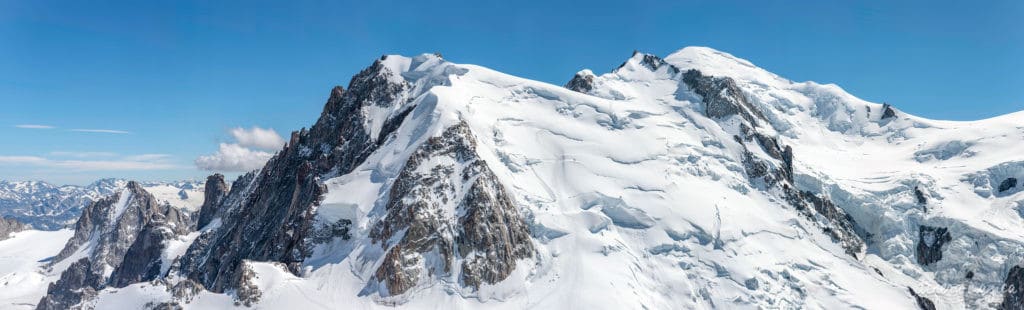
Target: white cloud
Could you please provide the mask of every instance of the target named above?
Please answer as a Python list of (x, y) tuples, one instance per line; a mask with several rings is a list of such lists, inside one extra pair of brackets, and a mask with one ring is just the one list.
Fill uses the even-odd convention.
[(52, 129), (56, 127), (47, 125), (32, 124), (21, 124), (13, 126), (17, 128), (28, 129)]
[(146, 157), (135, 158), (131, 156), (114, 160), (57, 160), (34, 156), (0, 156), (0, 165), (23, 165), (50, 168), (59, 168), (64, 170), (77, 171), (113, 171), (136, 170), (163, 170), (181, 168), (168, 162), (167, 157), (155, 158), (144, 158)]
[(217, 153), (198, 157), (195, 161), (197, 167), (204, 170), (230, 172), (245, 172), (260, 169), (274, 154), (273, 152), (282, 148), (286, 141), (274, 130), (254, 126), (248, 129), (239, 127), (231, 129), (229, 133), (235, 141), (231, 143), (220, 143)]
[(98, 133), (122, 134), (129, 134), (132, 132), (120, 130), (104, 129), (72, 129), (69, 131), (77, 132)]
[(285, 144), (285, 140), (273, 129), (266, 129), (258, 127), (253, 127), (249, 130), (240, 127), (238, 128), (231, 129), (230, 133), (240, 146), (251, 148), (255, 148), (274, 151), (279, 149)]
[(195, 160), (195, 165), (201, 169), (213, 171), (226, 171), (245, 172), (260, 169), (273, 155), (272, 153), (250, 149), (238, 144), (233, 144), (221, 143), (218, 152), (211, 155), (201, 156)]

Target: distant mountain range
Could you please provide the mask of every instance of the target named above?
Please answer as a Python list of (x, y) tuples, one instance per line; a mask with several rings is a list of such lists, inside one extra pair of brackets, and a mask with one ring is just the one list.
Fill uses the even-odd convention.
[[(122, 179), (108, 178), (99, 180), (85, 186), (69, 185), (60, 186), (40, 181), (0, 181), (0, 217), (12, 218), (41, 230), (54, 230), (67, 227), (75, 222), (81, 213), (82, 209), (98, 199), (112, 194), (125, 187), (128, 181)], [(176, 182), (145, 182), (141, 184), (160, 199), (174, 205), (185, 207), (201, 204), (203, 181), (178, 181)]]

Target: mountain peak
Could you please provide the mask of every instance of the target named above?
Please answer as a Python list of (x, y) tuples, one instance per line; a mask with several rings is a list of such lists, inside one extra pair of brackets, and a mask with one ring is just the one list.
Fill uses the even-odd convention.
[(716, 76), (726, 76), (745, 81), (758, 81), (764, 83), (790, 83), (789, 81), (757, 66), (749, 61), (709, 47), (692, 46), (681, 49), (664, 58), (665, 62), (673, 65), (683, 71), (691, 69), (696, 69), (707, 75)]

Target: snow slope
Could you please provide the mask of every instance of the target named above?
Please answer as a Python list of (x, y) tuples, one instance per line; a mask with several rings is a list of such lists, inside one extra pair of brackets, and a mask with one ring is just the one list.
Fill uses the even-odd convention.
[(64, 244), (74, 233), (70, 230), (48, 231), (28, 230), (13, 234), (12, 238), (0, 241), (0, 309), (34, 309), (35, 305), (46, 292), (47, 284), (57, 279), (62, 270), (45, 270), (45, 261), (60, 251)]
[[(1024, 153), (1020, 149), (1024, 125), (1024, 112), (973, 122), (930, 121), (854, 97), (837, 86), (786, 80), (729, 54), (702, 47), (687, 47), (662, 59), (637, 52), (614, 72), (591, 77), (591, 87), (583, 92), (511, 76), (479, 66), (450, 63), (434, 55), (383, 57), (380, 63), (394, 74), (394, 83), (408, 83), (392, 104), (365, 106), (366, 130), (376, 138), (388, 120), (413, 107), (399, 127), (353, 172), (322, 180), (328, 190), (316, 211), (319, 224), (351, 220), (351, 239), (336, 238), (319, 245), (296, 276), (274, 262), (246, 262), (256, 275), (255, 285), (262, 291), (257, 308), (331, 309), (343, 304), (353, 308), (534, 308), (661, 309), (704, 308), (913, 309), (919, 305), (909, 289), (935, 303), (937, 309), (992, 308), (1001, 301), (1004, 276), (1024, 258), (1024, 196), (1019, 185), (1003, 191), (997, 190), (1009, 177), (1024, 178)], [(372, 228), (385, 218), (389, 191), (413, 152), (427, 140), (464, 121), (473, 133), (477, 151), (526, 215), (536, 253), (520, 261), (508, 279), (476, 289), (464, 285), (455, 274), (430, 274), (411, 291), (394, 297), (375, 289), (372, 282), (386, 251), (368, 237)], [(739, 139), (753, 122), (740, 116), (759, 113), (754, 130), (793, 148), (793, 186), (829, 199), (844, 212), (867, 247), (852, 254), (822, 231), (832, 229), (822, 214), (803, 215), (772, 185), (750, 176), (748, 155), (775, 167), (784, 165), (767, 151)], [(736, 115), (712, 118), (707, 101), (682, 79), (689, 68), (708, 76), (729, 77), (752, 107)], [(172, 298), (164, 287), (143, 283), (103, 292), (90, 303), (98, 308), (135, 307)], [(204, 292), (182, 305), (189, 309), (230, 307), (232, 296)], [(948, 228), (949, 240), (941, 244), (922, 227)], [(924, 264), (922, 252), (935, 247), (942, 257)]]

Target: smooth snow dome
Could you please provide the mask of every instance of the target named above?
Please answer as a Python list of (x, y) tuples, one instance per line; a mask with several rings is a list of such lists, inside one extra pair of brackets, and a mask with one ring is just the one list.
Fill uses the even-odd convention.
[[(1000, 302), (1004, 275), (1024, 257), (1023, 193), (993, 191), (1002, 179), (1024, 173), (1021, 134), (1024, 130), (1024, 112), (972, 122), (932, 121), (894, 110), (897, 116), (883, 119), (884, 106), (856, 98), (835, 85), (788, 81), (730, 54), (703, 47), (687, 47), (661, 59), (637, 52), (615, 71), (595, 76), (592, 90), (584, 94), (549, 84), (515, 77), (475, 65), (453, 64), (435, 55), (387, 56), (380, 63), (394, 74), (392, 82), (407, 84), (394, 104), (365, 106), (359, 112), (369, 117), (363, 127), (376, 139), (386, 121), (412, 107), (394, 134), (379, 139), (380, 147), (352, 172), (323, 180), (327, 191), (315, 212), (319, 223), (352, 220), (351, 238), (336, 238), (318, 246), (296, 276), (273, 262), (246, 261), (262, 294), (255, 308), (276, 309), (386, 308), (507, 309), (707, 309), (717, 308), (914, 309), (918, 306), (908, 287), (942, 308), (989, 308)], [(409, 293), (388, 297), (368, 288), (384, 251), (368, 237), (370, 229), (382, 219), (390, 187), (416, 148), (458, 122), (466, 122), (474, 136), (478, 155), (492, 169), (527, 219), (536, 253), (518, 262), (509, 278), (474, 289), (463, 286), (455, 276), (425, 275)], [(849, 215), (868, 248), (852, 255), (824, 233), (816, 218), (804, 217), (773, 188), (748, 176), (749, 156), (780, 165), (765, 149), (740, 142), (745, 130), (757, 130), (793, 150), (793, 186), (829, 199)], [(731, 78), (743, 95), (764, 118), (752, 129), (737, 115), (709, 118), (703, 98), (681, 81), (681, 74), (691, 68), (710, 76)], [(165, 287), (139, 282), (125, 288), (103, 290), (89, 305), (99, 308), (137, 308), (171, 298)], [(953, 239), (942, 247), (942, 259), (926, 266), (916, 263), (920, 225), (947, 227)], [(210, 309), (232, 307), (231, 295), (202, 292), (183, 308)], [(178, 254), (195, 235), (176, 240), (168, 257)], [(927, 211), (916, 201), (915, 187), (927, 198)]]

